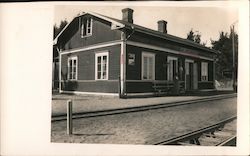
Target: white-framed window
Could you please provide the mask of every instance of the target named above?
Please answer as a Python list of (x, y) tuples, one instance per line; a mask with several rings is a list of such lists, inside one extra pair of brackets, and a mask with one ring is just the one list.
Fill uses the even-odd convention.
[(201, 81), (208, 81), (208, 63), (206, 62), (201, 62)]
[(76, 56), (72, 57), (69, 57), (68, 60), (68, 77), (67, 75), (69, 81), (70, 80), (77, 80), (77, 75), (78, 75), (77, 71), (78, 72), (77, 70), (78, 60)]
[(90, 18), (81, 18), (81, 23), (80, 27), (81, 29), (80, 33), (82, 38), (87, 36), (91, 36), (92, 34), (92, 28), (93, 22), (92, 18), (88, 17)]
[(108, 76), (109, 62), (109, 53), (107, 52), (99, 52), (101, 53), (96, 53), (95, 56), (95, 79), (98, 80), (108, 80)]
[(154, 80), (155, 78), (155, 54), (151, 53), (143, 52), (142, 55), (142, 80)]
[(168, 66), (167, 67), (167, 79), (168, 81), (172, 81), (176, 78), (174, 77), (177, 76), (178, 72), (177, 74), (178, 70), (178, 61), (177, 57), (174, 57), (168, 56), (167, 61)]

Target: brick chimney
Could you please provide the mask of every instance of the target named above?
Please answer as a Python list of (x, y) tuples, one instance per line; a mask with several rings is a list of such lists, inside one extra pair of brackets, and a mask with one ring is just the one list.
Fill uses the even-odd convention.
[(167, 34), (167, 21), (161, 20), (157, 22), (158, 24), (158, 31), (163, 33)]
[(129, 8), (124, 8), (126, 9), (122, 9), (122, 20), (130, 23), (133, 23), (133, 10)]

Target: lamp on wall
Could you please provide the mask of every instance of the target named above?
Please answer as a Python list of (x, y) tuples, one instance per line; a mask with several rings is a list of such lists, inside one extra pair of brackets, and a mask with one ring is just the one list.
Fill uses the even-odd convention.
[(183, 67), (181, 67), (183, 66), (179, 67), (179, 71), (182, 72), (183, 71)]

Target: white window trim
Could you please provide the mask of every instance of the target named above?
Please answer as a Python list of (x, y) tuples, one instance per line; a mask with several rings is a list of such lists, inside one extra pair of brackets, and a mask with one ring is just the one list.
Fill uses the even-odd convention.
[[(108, 80), (109, 78), (109, 52), (99, 52), (95, 54), (95, 80)], [(98, 59), (96, 59), (100, 56), (107, 56), (107, 68), (106, 66), (107, 70), (107, 71), (106, 75), (107, 73), (106, 79), (98, 79), (98, 72), (97, 74), (98, 64), (97, 63)], [(102, 66), (100, 67), (102, 68)], [(102, 71), (102, 69), (100, 70)]]
[(177, 62), (178, 58), (177, 57), (169, 56), (167, 57), (168, 61), (171, 60), (176, 60)]
[[(201, 81), (204, 82), (208, 81), (208, 72), (209, 74), (208, 69), (208, 62), (201, 62), (201, 77)], [(206, 65), (206, 75), (203, 75), (203, 64)], [(203, 80), (202, 77), (205, 76), (206, 76), (206, 80)]]
[[(170, 70), (169, 67), (169, 62), (170, 60), (174, 60), (177, 61), (176, 70), (177, 72), (178, 70), (178, 58), (177, 57), (169, 56), (167, 58), (168, 67), (167, 68), (167, 80), (170, 81), (169, 70)], [(171, 79), (171, 81), (172, 81), (172, 80)]]
[[(142, 68), (141, 73), (141, 80), (155, 80), (155, 54), (153, 53), (146, 52), (142, 52), (141, 63), (141, 70)], [(153, 64), (152, 62), (153, 66), (153, 68), (152, 75), (153, 73), (152, 78), (153, 79), (145, 79), (143, 78), (144, 64), (143, 66), (144, 58), (143, 60), (144, 56), (151, 57), (153, 58)]]
[[(69, 80), (73, 80), (71, 81), (76, 80), (78, 80), (78, 57), (76, 56), (71, 56), (73, 57), (68, 57), (68, 58), (67, 62), (68, 60), (67, 66), (68, 64), (67, 69), (67, 73), (68, 73), (67, 76), (68, 81)], [(69, 70), (70, 66), (70, 60), (76, 60), (76, 74), (75, 79), (70, 79), (70, 74), (72, 74), (68, 71), (71, 71)]]
[[(86, 28), (84, 28), (83, 21), (81, 18), (80, 31), (81, 38), (83, 38), (88, 37), (92, 35), (93, 23), (93, 19), (92, 18), (88, 18), (87, 19)], [(90, 19), (90, 33), (87, 32), (88, 28), (87, 30), (88, 26), (89, 19)], [(83, 31), (85, 31), (85, 35), (83, 35)]]

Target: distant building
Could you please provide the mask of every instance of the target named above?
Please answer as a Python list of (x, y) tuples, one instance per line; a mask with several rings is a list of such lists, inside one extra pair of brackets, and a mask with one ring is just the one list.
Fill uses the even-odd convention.
[[(177, 93), (184, 93), (188, 91), (206, 89), (214, 89), (215, 81), (214, 77), (215, 69), (214, 57), (217, 52), (194, 42), (167, 34), (167, 22), (163, 20), (158, 21), (158, 31), (153, 30), (134, 24), (133, 23), (133, 9), (127, 8), (122, 10), (123, 18), (124, 19), (120, 20), (94, 13), (85, 13), (74, 18), (59, 34), (54, 41), (54, 45), (59, 52), (59, 91), (67, 93), (76, 93), (118, 95), (125, 96), (131, 94), (154, 94), (163, 93), (168, 94)], [(176, 85), (178, 89), (176, 93)]]

